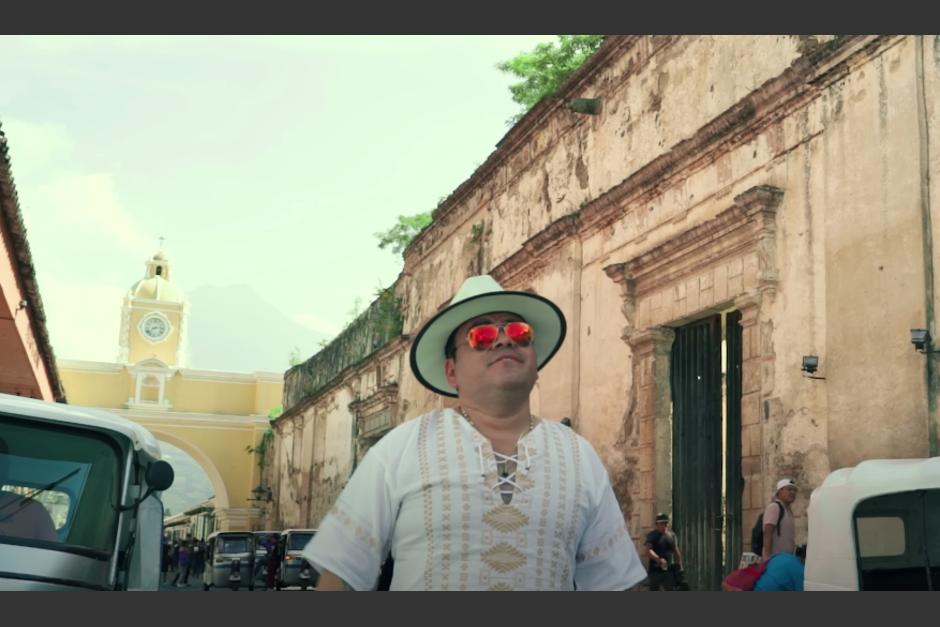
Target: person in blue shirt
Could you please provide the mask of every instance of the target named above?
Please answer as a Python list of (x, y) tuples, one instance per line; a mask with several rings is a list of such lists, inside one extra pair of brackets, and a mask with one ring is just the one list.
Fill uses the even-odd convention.
[(804, 563), (805, 549), (801, 557), (790, 553), (781, 553), (771, 556), (764, 572), (755, 584), (754, 591), (803, 591), (804, 579)]

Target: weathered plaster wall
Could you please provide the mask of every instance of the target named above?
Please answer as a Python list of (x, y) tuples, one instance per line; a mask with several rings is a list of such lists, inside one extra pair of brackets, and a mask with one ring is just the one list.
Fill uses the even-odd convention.
[[(922, 226), (940, 171), (936, 133), (940, 40), (926, 37), (921, 56), (916, 38), (859, 38), (837, 41), (766, 37), (619, 37), (610, 39), (586, 69), (571, 78), (561, 99), (540, 105), (505, 137), (499, 149), (437, 211), (434, 224), (412, 243), (398, 288), (403, 304), (403, 334), (411, 335), (449, 300), (467, 275), (492, 271), (507, 289), (532, 289), (558, 302), (570, 322), (566, 346), (542, 372), (531, 401), (535, 412), (555, 420), (568, 415), (603, 457), (635, 537), (652, 524), (653, 511), (669, 505), (668, 398), (657, 397), (655, 381), (668, 375), (668, 336), (631, 337), (630, 331), (677, 326), (712, 312), (744, 309), (745, 398), (742, 404), (746, 529), (769, 496), (776, 478), (791, 475), (803, 486), (796, 508), (801, 534), (805, 533), (804, 509), (810, 490), (832, 469), (870, 457), (903, 457), (929, 454), (926, 358), (911, 349), (908, 330), (927, 324), (927, 301), (938, 310), (938, 295), (926, 296), (928, 258), (938, 263), (937, 247), (925, 254)], [(406, 341), (381, 376), (398, 384), (398, 420), (411, 418), (443, 403), (418, 385), (408, 369)], [(637, 280), (634, 306), (627, 307), (624, 289), (607, 270), (613, 265), (638, 258), (651, 270)], [(748, 217), (742, 196), (759, 189), (776, 189), (780, 197), (764, 212), (770, 222)], [(579, 116), (563, 107), (568, 97), (600, 97), (604, 105), (600, 116)], [(690, 249), (660, 268), (656, 257), (696, 230)], [(802, 355), (819, 354), (823, 380), (805, 379), (799, 370)], [(377, 374), (346, 376), (341, 383), (365, 397)], [(723, 221), (736, 226), (736, 239), (710, 240), (707, 230)], [(327, 422), (326, 433), (338, 433), (349, 425), (338, 408)], [(325, 487), (323, 506), (336, 489)], [(343, 464), (323, 477), (339, 477)]]

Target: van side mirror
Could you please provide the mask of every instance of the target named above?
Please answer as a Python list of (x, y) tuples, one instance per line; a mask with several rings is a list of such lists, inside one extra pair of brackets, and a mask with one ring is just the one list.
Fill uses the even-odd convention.
[(159, 460), (148, 465), (146, 473), (146, 481), (152, 491), (163, 491), (169, 488), (174, 483), (175, 474), (171, 465), (167, 461)]

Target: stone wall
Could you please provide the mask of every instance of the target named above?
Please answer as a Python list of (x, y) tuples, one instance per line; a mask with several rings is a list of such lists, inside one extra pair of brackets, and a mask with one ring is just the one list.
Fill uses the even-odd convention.
[[(408, 337), (448, 301), (467, 275), (488, 271), (509, 289), (533, 289), (559, 303), (569, 322), (565, 346), (542, 372), (531, 401), (535, 411), (549, 420), (568, 416), (603, 457), (633, 535), (639, 542), (657, 510), (671, 510), (671, 399), (668, 387), (671, 329), (709, 314), (741, 310), (744, 342), (742, 418), (743, 528), (747, 530), (779, 476), (793, 476), (802, 488), (795, 510), (800, 539), (805, 538), (805, 509), (810, 491), (830, 470), (872, 458), (936, 455), (936, 362), (911, 350), (909, 328), (934, 326), (937, 296), (932, 277), (937, 258), (932, 204), (940, 171), (936, 134), (940, 41), (934, 37), (611, 36), (556, 97), (543, 101), (511, 130), (484, 164), (441, 205), (433, 223), (407, 249), (404, 271), (395, 288), (402, 302), (402, 336), (338, 378), (293, 395), (292, 415), (329, 432), (353, 424), (354, 409), (325, 411), (341, 388), (357, 410), (373, 414), (393, 406), (394, 424), (444, 403), (419, 386), (407, 367)], [(321, 491), (323, 510), (355, 456), (348, 446), (349, 463), (332, 462), (336, 474), (323, 475), (314, 452), (310, 493)], [(576, 114), (564, 105), (575, 96), (601, 99), (601, 115)], [(819, 355), (823, 380), (806, 379), (799, 369), (802, 355)]]

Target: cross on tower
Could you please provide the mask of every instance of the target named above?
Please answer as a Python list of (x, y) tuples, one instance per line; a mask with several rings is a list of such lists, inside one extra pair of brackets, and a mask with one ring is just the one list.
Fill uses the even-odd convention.
[(161, 236), (158, 238), (160, 243), (159, 248), (159, 250), (163, 251), (163, 244), (165, 240), (165, 237)]

